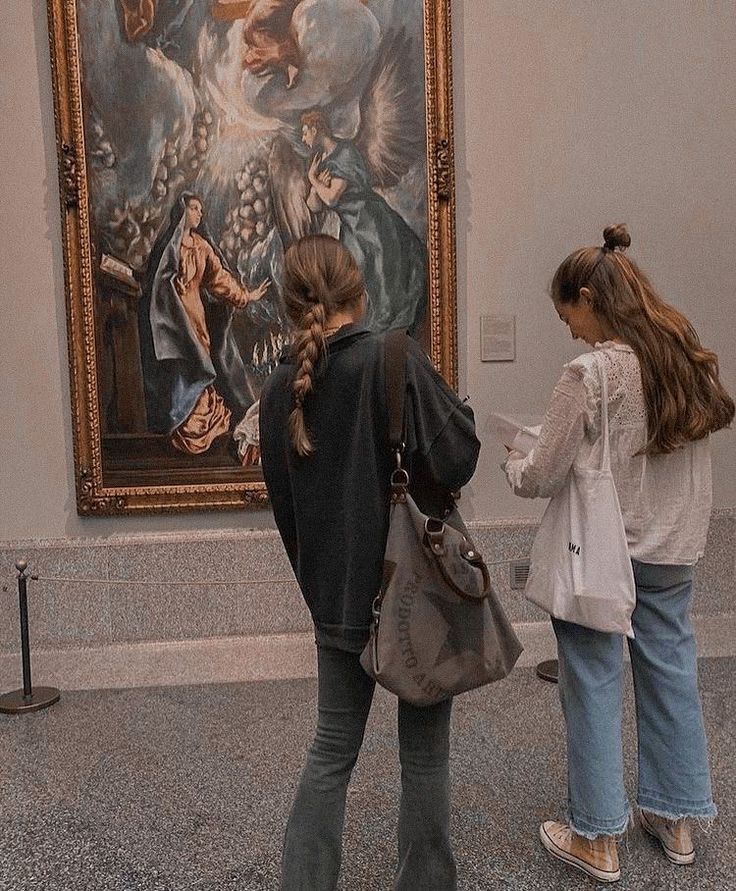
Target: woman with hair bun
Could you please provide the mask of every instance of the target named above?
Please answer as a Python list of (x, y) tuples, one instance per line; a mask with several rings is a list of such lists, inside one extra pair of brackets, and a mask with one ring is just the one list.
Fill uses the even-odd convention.
[[(632, 243), (625, 225), (606, 228), (603, 246), (582, 248), (569, 255), (556, 271), (550, 290), (555, 309), (572, 334), (595, 348), (567, 365), (549, 404), (537, 445), (526, 457), (512, 451), (504, 468), (514, 492), (523, 497), (550, 497), (560, 490), (571, 468), (597, 467), (597, 445), (601, 436), (601, 379), (595, 368), (603, 368), (607, 379), (611, 465), (633, 567), (636, 595), (632, 624), (635, 637), (628, 640), (635, 690), (639, 759), (637, 802), (643, 829), (661, 843), (665, 855), (675, 864), (691, 863), (696, 855), (687, 819), (715, 817), (701, 704), (697, 684), (696, 646), (689, 616), (694, 566), (703, 554), (711, 509), (711, 473), (708, 435), (732, 423), (735, 405), (720, 382), (717, 355), (702, 346), (689, 320), (657, 295), (645, 274), (623, 251)], [(622, 745), (623, 650), (621, 637), (552, 618), (559, 655), (559, 691), (567, 729), (568, 769), (568, 823), (546, 821), (540, 828), (541, 843), (554, 856), (603, 881), (617, 881), (620, 871), (616, 840), (626, 829), (631, 815), (624, 788)]]
[[(285, 891), (331, 891), (337, 887), (347, 786), (361, 746), (375, 685), (360, 665), (359, 656), (368, 640), (372, 602), (380, 590), (389, 519), (390, 479), (394, 459), (389, 447), (384, 365), (385, 334), (372, 333), (363, 324), (366, 287), (354, 257), (339, 241), (326, 235), (310, 235), (292, 244), (285, 255), (283, 287), (286, 311), (293, 330), (292, 348), (266, 382), (260, 402), (260, 440), (264, 473), (278, 529), (314, 623), (318, 666), (318, 723), (287, 825), (283, 851), (281, 888)], [(449, 836), (449, 732), (451, 699), (422, 709), (399, 700), (398, 727), (402, 785), (395, 889), (449, 891), (456, 887), (456, 869)], [(435, 371), (417, 343), (408, 337), (404, 460), (418, 489), (412, 489), (420, 508), (441, 517), (450, 493), (466, 484), (474, 472), (480, 445), (475, 435), (473, 415)]]

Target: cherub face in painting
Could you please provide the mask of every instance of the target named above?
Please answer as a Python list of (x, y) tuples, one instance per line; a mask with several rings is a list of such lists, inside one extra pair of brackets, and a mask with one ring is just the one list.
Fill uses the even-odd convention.
[(203, 209), (201, 201), (196, 198), (191, 198), (186, 202), (185, 217), (185, 225), (187, 228), (196, 229), (201, 223), (203, 215)]
[(317, 128), (312, 126), (311, 128), (307, 123), (302, 126), (302, 142), (311, 149), (314, 149), (317, 141)]

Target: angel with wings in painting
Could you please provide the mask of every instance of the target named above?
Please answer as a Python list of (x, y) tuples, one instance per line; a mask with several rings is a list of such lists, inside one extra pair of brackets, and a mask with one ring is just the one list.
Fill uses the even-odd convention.
[(380, 58), (360, 106), (360, 125), (353, 139), (338, 137), (331, 129), (327, 113), (318, 109), (301, 114), (301, 139), (311, 154), (307, 167), (287, 141), (277, 136), (272, 147), (270, 168), (275, 218), (285, 245), (308, 232), (323, 230), (330, 212), (338, 218), (340, 240), (353, 253), (363, 272), (368, 300), (366, 322), (375, 332), (401, 326), (416, 334), (424, 318), (427, 302), (427, 251), (425, 243), (381, 193), (400, 183), (407, 172), (420, 160), (426, 148), (421, 84), (415, 86), (402, 70), (401, 41), (393, 41)]

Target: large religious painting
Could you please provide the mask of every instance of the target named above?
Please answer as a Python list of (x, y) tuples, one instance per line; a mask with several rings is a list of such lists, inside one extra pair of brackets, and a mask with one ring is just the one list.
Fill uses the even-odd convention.
[(449, 0), (48, 0), (60, 169), (78, 509), (84, 515), (262, 506), (267, 502), (258, 444), (260, 390), (290, 344), (281, 291), (284, 253), (294, 240), (314, 231), (333, 234), (352, 251), (365, 275), (368, 324), (375, 332), (403, 326), (418, 338), (450, 384), (456, 384), (456, 327)]

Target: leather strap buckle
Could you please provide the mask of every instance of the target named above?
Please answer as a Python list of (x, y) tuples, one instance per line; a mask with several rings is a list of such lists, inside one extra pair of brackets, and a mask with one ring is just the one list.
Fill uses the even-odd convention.
[(425, 524), (425, 538), (428, 546), (434, 555), (443, 556), (445, 553), (444, 536), (445, 532), (445, 524), (441, 520), (431, 517), (427, 517)]
[(390, 495), (392, 503), (401, 502), (405, 502), (409, 483), (409, 476), (406, 470), (399, 466), (392, 473), (390, 481)]

